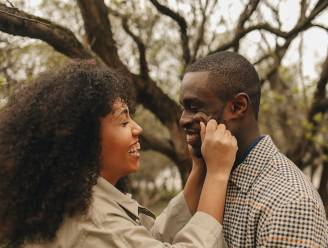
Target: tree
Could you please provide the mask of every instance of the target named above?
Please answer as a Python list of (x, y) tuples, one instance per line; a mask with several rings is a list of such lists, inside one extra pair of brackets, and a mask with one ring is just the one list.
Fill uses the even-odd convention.
[[(326, 89), (328, 78), (328, 52), (322, 65), (320, 74), (315, 83), (310, 83), (314, 89), (305, 90), (281, 63), (293, 42), (301, 37), (303, 33), (312, 28), (319, 28), (327, 31), (328, 27), (316, 20), (328, 9), (328, 2), (324, 0), (313, 1), (301, 0), (299, 4), (299, 16), (295, 25), (289, 31), (284, 28), (279, 15), (281, 1), (257, 0), (250, 0), (244, 5), (233, 27), (229, 25), (223, 14), (219, 21), (220, 6), (217, 0), (182, 1), (176, 0), (174, 5), (159, 0), (139, 1), (135, 0), (127, 1), (119, 0), (108, 3), (103, 0), (76, 0), (83, 20), (84, 29), (78, 37), (76, 33), (47, 19), (35, 16), (18, 9), (8, 2), (0, 5), (0, 31), (10, 34), (42, 40), (59, 52), (70, 58), (96, 59), (99, 63), (126, 75), (134, 84), (138, 103), (155, 115), (168, 131), (168, 137), (160, 138), (149, 130), (145, 130), (142, 139), (144, 149), (154, 150), (168, 156), (177, 166), (184, 182), (190, 167), (183, 131), (178, 124), (181, 109), (175, 98), (164, 90), (173, 87), (182, 75), (187, 65), (198, 58), (217, 51), (232, 50), (243, 53), (243, 43), (247, 36), (256, 32), (262, 37), (259, 43), (259, 53), (251, 59), (257, 67), (261, 75), (264, 94), (270, 99), (282, 98), (274, 117), (282, 134), (277, 133), (275, 140), (285, 140), (292, 137), (296, 141), (283, 148), (302, 170), (308, 167), (323, 168), (319, 191), (326, 205), (328, 205), (328, 189), (327, 144), (318, 145), (317, 139), (326, 139), (322, 129), (328, 127), (324, 122), (327, 118), (328, 100)], [(171, 69), (161, 72), (161, 64), (164, 60), (159, 61), (157, 56), (164, 49), (165, 53), (161, 58), (171, 57), (172, 63)], [(298, 117), (301, 121), (291, 129), (291, 125), (287, 120), (292, 120), (293, 106), (301, 113)], [(301, 108), (297, 105), (306, 98), (313, 99), (310, 104)], [(130, 60), (122, 50), (128, 43), (130, 53), (134, 55)], [(296, 88), (304, 90), (304, 98), (292, 91)], [(223, 34), (216, 31), (217, 27), (227, 29)], [(266, 20), (262, 13), (269, 13), (270, 21)], [(290, 103), (290, 107), (283, 108), (284, 101)], [(318, 155), (322, 158), (319, 162), (314, 160)], [(262, 110), (263, 115), (270, 114)], [(117, 32), (122, 29), (125, 33)], [(176, 71), (172, 77), (172, 70)]]

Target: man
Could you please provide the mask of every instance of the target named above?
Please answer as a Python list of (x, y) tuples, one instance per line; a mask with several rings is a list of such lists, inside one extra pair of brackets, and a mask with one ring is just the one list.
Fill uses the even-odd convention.
[(237, 139), (239, 148), (235, 165), (230, 177), (227, 194), (223, 225), (225, 238), (229, 247), (328, 247), (328, 230), (326, 218), (322, 202), (317, 192), (301, 171), (288, 158), (281, 154), (269, 136), (260, 136), (258, 124), (258, 115), (260, 102), (261, 88), (259, 77), (253, 66), (242, 56), (232, 52), (219, 52), (201, 59), (190, 65), (187, 69), (181, 85), (180, 101), (184, 109), (180, 119), (180, 124), (186, 130), (187, 141), (192, 147), (194, 155), (201, 157), (200, 122), (206, 122), (213, 117), (218, 123), (224, 123), (231, 132)]

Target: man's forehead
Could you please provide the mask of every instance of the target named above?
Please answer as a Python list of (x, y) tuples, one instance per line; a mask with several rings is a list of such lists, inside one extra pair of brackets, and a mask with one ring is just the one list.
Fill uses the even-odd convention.
[(212, 89), (209, 84), (209, 77), (210, 73), (207, 71), (203, 72), (190, 72), (186, 73), (182, 81), (180, 89), (180, 97), (182, 96), (191, 94), (192, 95), (196, 94), (199, 95), (207, 94), (212, 91)]
[(209, 82), (209, 78), (210, 72), (206, 71), (202, 72), (190, 72), (186, 73), (181, 84), (179, 101), (182, 104), (189, 102), (200, 103), (212, 102), (212, 101), (217, 99), (217, 95), (215, 90), (210, 86)]
[(202, 71), (198, 72), (187, 72), (184, 76), (181, 85), (181, 87), (200, 87), (198, 86), (203, 85), (205, 86), (207, 84), (210, 72), (208, 71)]

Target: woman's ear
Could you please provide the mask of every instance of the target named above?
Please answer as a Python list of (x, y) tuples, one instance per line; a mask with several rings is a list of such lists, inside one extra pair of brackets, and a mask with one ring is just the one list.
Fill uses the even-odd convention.
[(248, 110), (250, 102), (250, 98), (249, 98), (248, 94), (244, 93), (238, 93), (238, 94), (234, 96), (234, 98), (230, 101), (229, 102), (229, 106), (231, 114), (231, 119), (236, 119), (244, 117), (246, 113)]

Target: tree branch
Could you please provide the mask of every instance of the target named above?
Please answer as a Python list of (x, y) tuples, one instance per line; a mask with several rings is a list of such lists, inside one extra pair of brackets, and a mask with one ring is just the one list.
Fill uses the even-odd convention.
[(165, 155), (171, 159), (172, 161), (176, 161), (176, 155), (174, 149), (170, 140), (164, 140), (153, 135), (145, 130), (142, 134), (141, 137), (141, 141), (142, 149), (145, 150), (153, 150), (161, 153)]
[(328, 7), (328, 1), (324, 0), (319, 0), (316, 5), (312, 10), (309, 16), (306, 18), (301, 15), (298, 23), (289, 33), (288, 31), (288, 36), (287, 38), (294, 36), (296, 36), (299, 32), (303, 31), (312, 26), (311, 22), (325, 9)]
[(246, 6), (244, 10), (241, 14), (239, 18), (239, 20), (237, 26), (240, 27), (244, 27), (245, 23), (251, 16), (256, 9), (260, 1), (261, 0), (250, 0), (248, 4)]
[(264, 42), (265, 45), (266, 43), (267, 48), (262, 48), (261, 43), (259, 43), (259, 47), (263, 52), (264, 54), (253, 63), (254, 67), (255, 66), (272, 57), (274, 54), (272, 50), (271, 46), (266, 37), (263, 33), (264, 32), (260, 32), (260, 34)]
[(15, 7), (12, 2), (11, 2), (8, 0), (5, 1), (13, 8), (15, 8)]
[(116, 44), (113, 38), (110, 21), (108, 17), (108, 11), (105, 5), (103, 0), (78, 0), (78, 4), (83, 18), (88, 41), (92, 50), (101, 57), (106, 64), (111, 68), (119, 70), (123, 72), (127, 72), (128, 70), (124, 64), (123, 64), (118, 55)]
[[(286, 33), (285, 34), (286, 43), (282, 46), (277, 46), (276, 50), (275, 51), (275, 61), (274, 66), (273, 66), (262, 80), (262, 84), (267, 80), (274, 76), (278, 71), (279, 66), (281, 61), (293, 39), (296, 37), (299, 32), (304, 31), (312, 26), (311, 21), (318, 15), (328, 6), (328, 2), (319, 0), (316, 5), (312, 10), (309, 16), (308, 17), (304, 17), (305, 14), (301, 15), (300, 15), (298, 24), (290, 31)], [(303, 9), (304, 14), (306, 11)], [(302, 1), (302, 4), (304, 4), (304, 1)]]
[[(204, 40), (205, 29), (205, 25), (207, 21), (208, 18), (207, 17), (211, 15), (209, 13), (207, 16), (207, 10), (209, 6), (209, 0), (206, 0), (205, 5), (204, 7), (201, 7), (202, 16), (202, 20), (197, 32), (198, 36), (195, 42), (193, 51), (193, 55), (190, 62), (192, 62), (196, 60), (198, 53), (199, 49), (201, 45)], [(214, 3), (211, 9), (212, 11), (217, 2), (217, 0), (216, 0), (212, 3)], [(201, 1), (199, 1), (201, 6), (202, 6), (201, 3), (202, 5)]]
[[(277, 88), (275, 87), (280, 86), (282, 88), (286, 89), (288, 88), (286, 84), (281, 80), (276, 80), (280, 78), (278, 74), (280, 65), (282, 60), (286, 53), (292, 41), (295, 37), (292, 37), (285, 41), (284, 45), (280, 46), (277, 46), (277, 47), (273, 53), (272, 58), (273, 56), (274, 60), (273, 66), (271, 66), (269, 71), (266, 74), (261, 80), (261, 84), (263, 85), (266, 80), (270, 81), (270, 84), (272, 88)], [(279, 81), (280, 85), (279, 86), (277, 81)]]
[(301, 7), (300, 10), (301, 8), (299, 20), (302, 21), (306, 18), (306, 13), (308, 6), (307, 0), (301, 0), (300, 7)]
[(156, 0), (150, 0), (150, 1), (156, 8), (160, 13), (173, 19), (178, 25), (180, 29), (180, 34), (181, 42), (183, 53), (183, 58), (186, 66), (189, 64), (191, 58), (189, 46), (189, 38), (187, 32), (187, 23), (185, 19), (180, 15), (169, 8), (161, 4)]
[(148, 64), (146, 58), (146, 48), (140, 37), (136, 36), (130, 29), (128, 25), (128, 21), (127, 17), (122, 17), (122, 24), (123, 28), (129, 36), (133, 39), (137, 46), (139, 51), (139, 59), (140, 73), (141, 77), (146, 78), (144, 79), (148, 78), (148, 71), (149, 73)]
[(179, 105), (165, 94), (162, 91), (151, 78), (145, 79), (139, 75), (131, 74), (133, 78), (132, 80), (136, 83), (137, 93), (138, 91), (138, 97), (137, 101), (152, 112), (156, 114), (156, 115), (163, 124), (169, 128), (172, 123), (177, 123), (177, 121), (181, 112)]
[[(275, 5), (274, 7), (271, 1), (269, 0), (264, 0), (263, 3), (265, 6), (269, 8), (272, 12), (274, 17), (275, 17), (275, 21), (277, 22), (278, 26), (279, 30), (280, 29), (282, 25), (279, 14), (279, 6), (281, 2), (280, 0), (275, 8)], [(258, 13), (262, 16), (260, 17), (263, 18), (263, 17), (262, 13)]]
[[(246, 4), (245, 8), (239, 17), (238, 22), (235, 29), (235, 37), (229, 42), (215, 49), (215, 52), (226, 50), (232, 47), (234, 51), (238, 51), (239, 47), (239, 41), (248, 33), (256, 29), (246, 31), (244, 26), (245, 26), (246, 21), (249, 19), (256, 9), (260, 1), (258, 0), (249, 0), (248, 4)], [(255, 28), (258, 29), (260, 28)]]
[(230, 48), (238, 46), (240, 40), (249, 33), (256, 30), (264, 30), (274, 34), (280, 37), (286, 38), (288, 37), (288, 33), (275, 28), (266, 23), (261, 23), (263, 24), (258, 24), (241, 30), (235, 34), (234, 38), (230, 41), (217, 47), (214, 51), (213, 51), (209, 53), (213, 53), (226, 50)]
[(261, 23), (263, 24), (258, 24), (244, 29), (241, 33), (244, 36), (250, 32), (251, 32), (255, 30), (264, 30), (276, 35), (283, 38), (288, 38), (289, 34), (289, 33), (280, 30), (280, 29), (272, 27), (272, 26), (267, 23)]
[[(301, 15), (298, 23), (293, 29), (288, 32), (281, 31), (280, 29), (275, 28), (270, 25), (266, 23), (259, 24), (251, 26), (247, 28), (239, 27), (244, 22), (244, 17), (240, 17), (239, 23), (237, 26), (234, 38), (230, 41), (226, 43), (221, 45), (210, 53), (226, 50), (233, 47), (237, 47), (241, 39), (249, 33), (256, 30), (265, 30), (280, 37), (285, 38), (286, 40), (290, 39), (291, 40), (296, 37), (298, 33), (307, 29), (313, 26), (311, 23), (328, 5), (328, 1), (323, 0), (319, 0), (316, 5), (311, 12), (310, 15), (306, 18)], [(246, 11), (247, 7), (246, 8), (244, 11)]]
[(325, 26), (321, 24), (315, 24), (317, 23), (311, 25), (314, 27), (316, 27), (326, 30), (328, 33), (328, 26)]
[(26, 13), (15, 8), (8, 7), (5, 5), (0, 3), (0, 30), (7, 33), (14, 35), (18, 35), (42, 40), (46, 42), (50, 45), (57, 51), (64, 54), (69, 57), (74, 58), (83, 58), (88, 59), (94, 56), (82, 45), (71, 31), (59, 25), (53, 23), (45, 19), (38, 17), (30, 15)]

